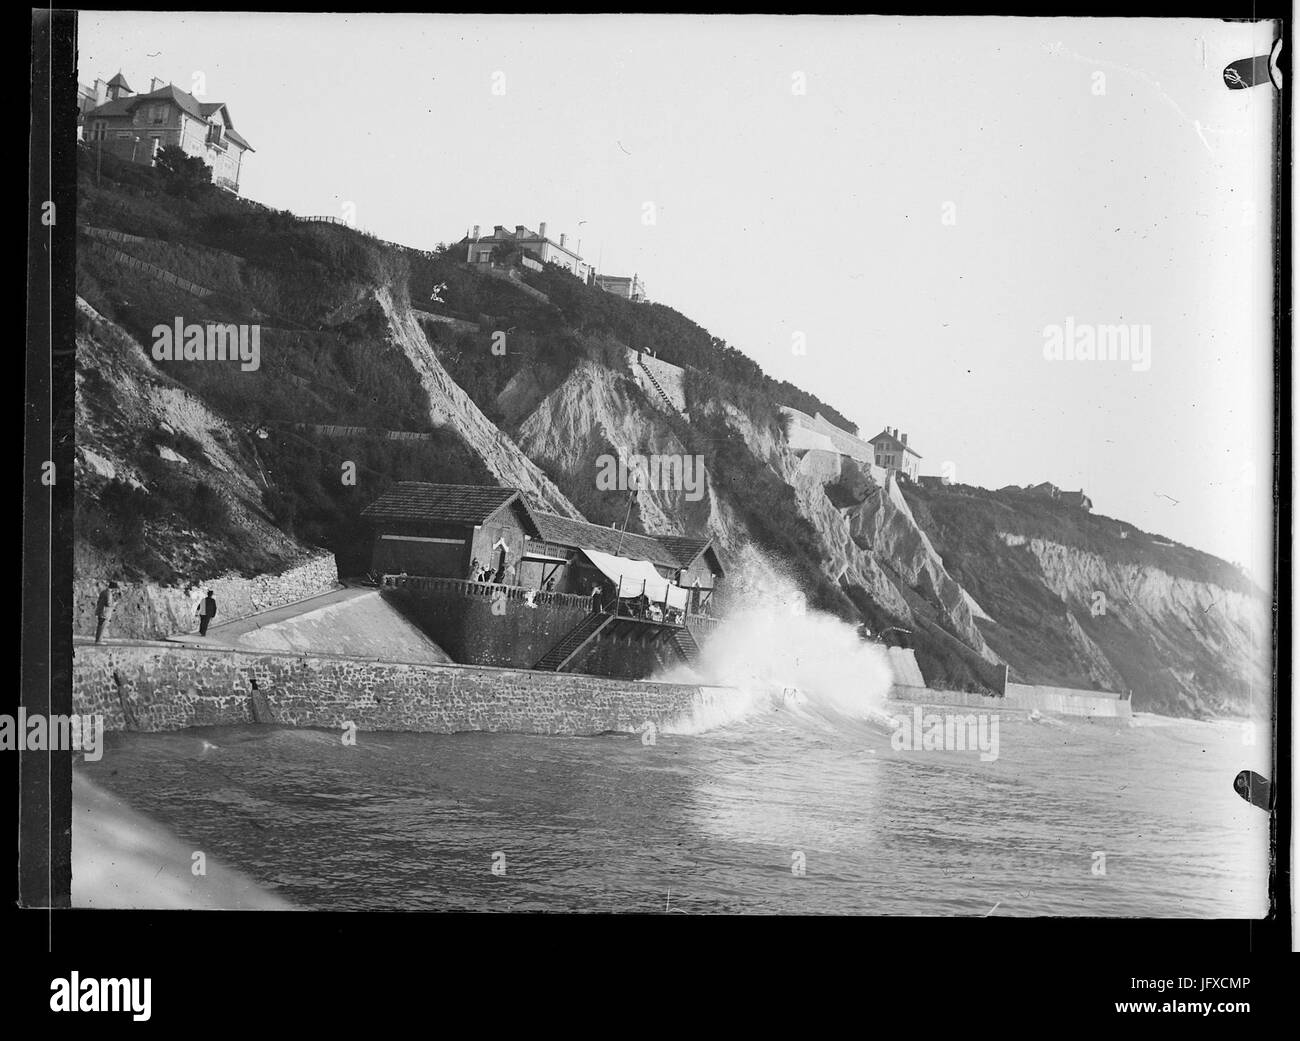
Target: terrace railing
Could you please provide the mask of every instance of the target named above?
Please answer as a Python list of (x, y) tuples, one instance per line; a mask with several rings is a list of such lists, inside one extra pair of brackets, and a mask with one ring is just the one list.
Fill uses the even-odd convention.
[(503, 592), (508, 601), (525, 602), (531, 593), (531, 601), (539, 606), (575, 607), (586, 610), (590, 608), (591, 596), (548, 592), (495, 583), (426, 576), (416, 576), (384, 574), (381, 579), (381, 588), (400, 589), (449, 596), (491, 599), (500, 598)]

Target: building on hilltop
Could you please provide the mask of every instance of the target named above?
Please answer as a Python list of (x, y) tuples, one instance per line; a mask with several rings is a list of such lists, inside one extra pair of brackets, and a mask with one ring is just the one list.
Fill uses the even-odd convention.
[(634, 273), (632, 277), (597, 274), (593, 276), (593, 284), (604, 291), (619, 296), (632, 302), (645, 302), (647, 298), (644, 283), (640, 280), (638, 275)]
[(886, 428), (867, 442), (873, 445), (876, 464), (887, 470), (892, 470), (912, 481), (918, 477), (919, 461), (923, 457), (908, 445), (908, 437), (906, 433), (900, 434), (897, 428)]
[(81, 138), (96, 147), (137, 163), (153, 166), (158, 149), (168, 146), (180, 147), (187, 155), (199, 157), (212, 169), (213, 184), (238, 194), (243, 155), (255, 150), (235, 129), (228, 107), (223, 102), (202, 102), (182, 89), (154, 78), (147, 93), (136, 95), (120, 72), (106, 83), (97, 79), (93, 88), (79, 87)]
[(1054, 501), (1058, 499), (1061, 493), (1059, 487), (1049, 482), (1042, 482), (1035, 485), (1027, 485), (1024, 490), (1027, 494), (1035, 497), (1049, 499)]
[(495, 226), (492, 236), (480, 237), (480, 226), (475, 225), (471, 234), (464, 242), (467, 248), (466, 259), (470, 265), (484, 265), (499, 264), (506, 255), (517, 250), (526, 258), (530, 257), (539, 262), (555, 264), (569, 271), (586, 284), (592, 279), (592, 267), (573, 249), (567, 245), (567, 234), (561, 233), (558, 242), (547, 238), (547, 225), (543, 221), (535, 232), (522, 225), (516, 226), (513, 232), (503, 226)]
[(1078, 507), (1086, 511), (1091, 511), (1092, 507), (1092, 501), (1081, 488), (1079, 491), (1062, 491), (1059, 496), (1059, 501), (1066, 505)]
[(917, 483), (928, 489), (942, 488), (948, 486), (951, 482), (948, 477), (941, 475), (922, 475), (917, 478)]

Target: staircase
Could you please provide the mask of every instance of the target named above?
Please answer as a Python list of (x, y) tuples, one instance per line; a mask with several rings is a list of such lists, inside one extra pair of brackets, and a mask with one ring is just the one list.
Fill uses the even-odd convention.
[(693, 667), (697, 664), (701, 652), (698, 644), (694, 637), (688, 629), (682, 627), (673, 633), (672, 642), (685, 662)]
[(559, 672), (573, 659), (607, 626), (614, 621), (614, 615), (594, 612), (585, 617), (539, 660), (533, 667), (533, 669)]
[(684, 410), (679, 410), (670, 397), (664, 390), (653, 372), (644, 363), (642, 354), (638, 353), (637, 363), (667, 406), (672, 413), (680, 413), (684, 418), (689, 414)]

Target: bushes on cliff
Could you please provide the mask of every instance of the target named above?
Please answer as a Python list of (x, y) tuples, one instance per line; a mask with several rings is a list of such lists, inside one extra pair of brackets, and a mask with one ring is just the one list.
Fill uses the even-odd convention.
[(165, 146), (158, 150), (154, 160), (156, 169), (161, 173), (164, 188), (168, 193), (195, 200), (212, 189), (212, 170), (201, 157), (188, 155), (180, 146)]

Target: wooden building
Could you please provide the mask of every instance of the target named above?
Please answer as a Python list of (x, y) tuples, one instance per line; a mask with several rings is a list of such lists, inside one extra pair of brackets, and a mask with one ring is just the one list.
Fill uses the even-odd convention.
[(400, 482), (361, 512), (373, 529), (371, 568), (373, 573), (474, 580), (482, 566), (492, 568), (487, 581), (563, 594), (590, 595), (597, 586), (606, 600), (646, 595), (694, 613), (703, 613), (725, 574), (718, 554), (710, 539), (676, 536), (652, 537), (529, 509), (519, 489)]
[(478, 566), (492, 568), (491, 580), (518, 585), (518, 570), (527, 539), (536, 535), (538, 530), (518, 489), (511, 488), (400, 482), (363, 510), (361, 515), (372, 524), (374, 535), (371, 570), (375, 572), (461, 579), (473, 578)]

